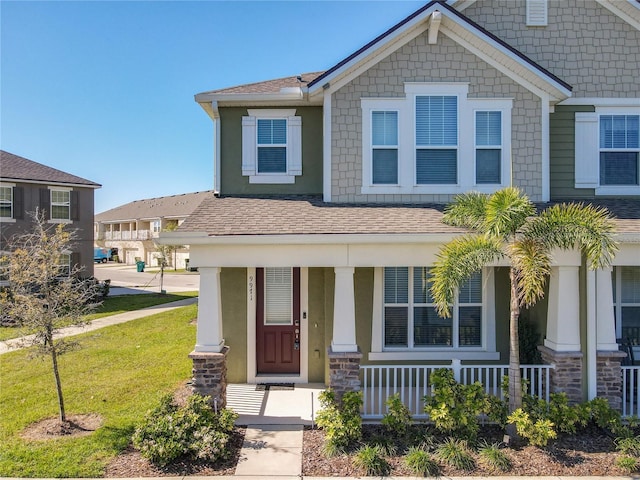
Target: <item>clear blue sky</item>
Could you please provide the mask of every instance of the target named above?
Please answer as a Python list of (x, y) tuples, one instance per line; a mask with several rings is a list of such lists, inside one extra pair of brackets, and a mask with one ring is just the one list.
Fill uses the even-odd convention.
[(423, 1), (345, 1), (231, 2), (107, 1), (41, 1), (0, 1), (1, 38), (0, 141), (1, 149), (103, 184), (96, 192), (96, 214), (133, 200), (211, 189), (213, 176), (213, 152), (212, 123), (193, 98), (196, 93), (241, 84), (327, 69), (427, 2)]

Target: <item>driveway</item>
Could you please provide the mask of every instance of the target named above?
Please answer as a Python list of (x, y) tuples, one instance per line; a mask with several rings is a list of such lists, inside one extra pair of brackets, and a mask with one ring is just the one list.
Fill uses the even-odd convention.
[[(108, 263), (104, 264), (94, 264), (94, 276), (101, 281), (111, 279), (111, 294), (116, 295), (142, 293), (158, 293), (161, 291), (160, 282), (160, 272), (137, 272), (136, 265), (132, 266), (121, 264)], [(189, 272), (182, 274), (170, 274), (171, 270), (165, 270), (162, 285), (162, 289), (169, 293), (183, 292), (188, 291), (199, 291), (199, 274), (196, 272)]]

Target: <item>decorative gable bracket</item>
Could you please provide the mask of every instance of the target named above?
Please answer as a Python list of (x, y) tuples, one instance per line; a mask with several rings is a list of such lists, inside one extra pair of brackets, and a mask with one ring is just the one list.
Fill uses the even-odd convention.
[(437, 38), (439, 30), (440, 25), (442, 20), (442, 16), (441, 12), (436, 10), (431, 15), (429, 20), (428, 33), (428, 44), (433, 45), (437, 43)]

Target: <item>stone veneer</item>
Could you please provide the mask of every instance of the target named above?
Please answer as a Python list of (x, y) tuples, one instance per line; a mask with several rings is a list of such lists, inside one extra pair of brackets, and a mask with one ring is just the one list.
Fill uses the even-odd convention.
[(597, 396), (602, 397), (607, 399), (611, 407), (619, 411), (622, 411), (622, 378), (621, 361), (626, 357), (626, 353), (619, 351), (597, 351)]
[(541, 107), (539, 98), (441, 33), (437, 45), (428, 45), (426, 34), (421, 34), (337, 91), (332, 96), (332, 202), (430, 202), (445, 203), (450, 201), (454, 195), (361, 194), (363, 170), (362, 163), (362, 121), (361, 98), (367, 97), (405, 98), (405, 82), (469, 83), (468, 98), (513, 98), (511, 151), (513, 160), (512, 171), (513, 185), (520, 187), (534, 201), (540, 200), (542, 191), (542, 140)]
[(229, 347), (225, 346), (221, 353), (209, 352), (199, 352), (195, 351), (189, 354), (189, 358), (193, 359), (193, 392), (205, 396), (210, 396), (212, 406), (216, 405), (218, 409), (222, 409), (226, 407), (227, 368), (226, 363), (226, 358), (229, 351)]
[(537, 347), (541, 353), (543, 363), (552, 364), (556, 367), (550, 370), (550, 383), (551, 393), (565, 392), (567, 395), (569, 402), (575, 404), (583, 401), (582, 374), (583, 369), (582, 365), (583, 355), (581, 352), (556, 352), (544, 346)]
[(360, 363), (363, 356), (361, 352), (333, 352), (329, 346), (328, 350), (329, 368), (329, 386), (336, 394), (336, 396), (339, 400), (345, 392), (352, 391), (360, 391)]

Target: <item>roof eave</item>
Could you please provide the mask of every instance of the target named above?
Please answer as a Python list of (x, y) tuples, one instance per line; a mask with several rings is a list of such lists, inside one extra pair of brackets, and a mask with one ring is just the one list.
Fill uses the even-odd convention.
[(0, 177), (0, 182), (7, 182), (24, 183), (44, 185), (53, 185), (67, 187), (77, 187), (94, 189), (98, 189), (102, 187), (102, 185), (93, 183), (91, 184), (86, 184), (71, 182), (65, 182), (46, 180), (39, 180), (19, 178), (5, 177)]

